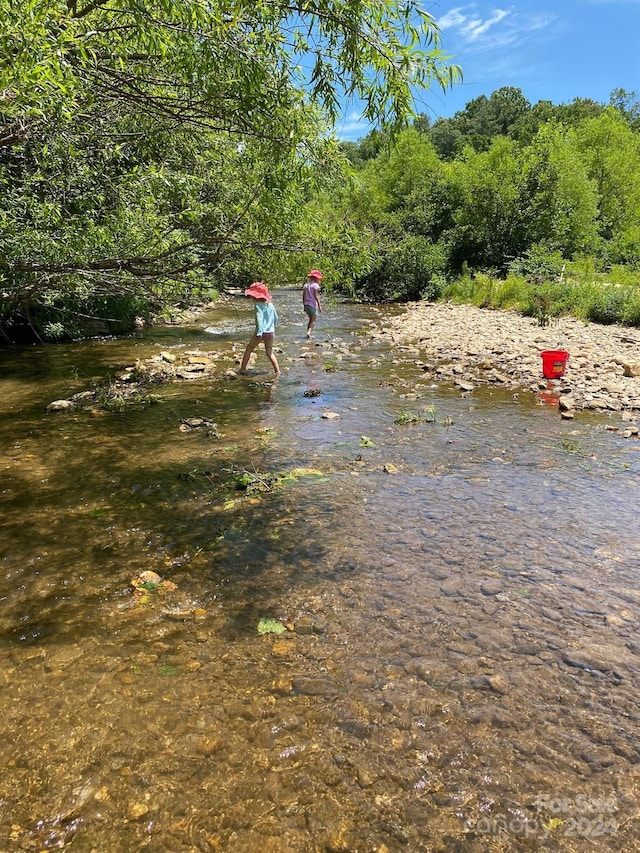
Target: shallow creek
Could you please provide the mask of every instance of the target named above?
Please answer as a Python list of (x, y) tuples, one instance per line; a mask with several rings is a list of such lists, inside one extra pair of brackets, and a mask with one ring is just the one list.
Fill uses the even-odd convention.
[[(283, 375), (275, 382), (261, 349), (248, 377), (232, 378), (253, 324), (250, 304), (236, 297), (189, 327), (155, 329), (127, 339), (0, 351), (2, 477), (0, 483), (0, 601), (1, 695), (0, 851), (33, 850), (282, 853), (404, 851), (639, 850), (640, 547), (637, 507), (640, 467), (639, 446), (605, 430), (606, 418), (585, 415), (563, 422), (556, 408), (533, 396), (483, 387), (469, 393), (427, 381), (411, 349), (384, 350), (367, 339), (366, 321), (385, 317), (381, 310), (334, 303), (321, 315), (313, 341), (306, 341), (298, 292), (279, 291), (277, 344)], [(114, 377), (123, 367), (161, 353), (213, 352), (220, 366), (217, 377), (157, 385), (155, 406), (45, 414), (47, 404)], [(135, 595), (130, 582), (147, 570), (176, 585)], [(282, 634), (257, 632), (263, 618), (288, 626)], [(253, 483), (247, 493), (232, 487), (244, 473)]]

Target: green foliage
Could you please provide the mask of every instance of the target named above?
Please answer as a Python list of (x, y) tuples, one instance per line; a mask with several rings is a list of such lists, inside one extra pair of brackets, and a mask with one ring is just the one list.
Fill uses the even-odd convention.
[(401, 425), (410, 425), (423, 422), (435, 424), (436, 420), (437, 406), (427, 406), (422, 409), (420, 413), (409, 411), (401, 411), (394, 420), (394, 424)]
[(354, 224), (360, 231), (360, 272), (353, 276), (351, 293), (357, 297), (381, 301), (387, 300), (434, 299), (438, 297), (443, 283), (447, 257), (445, 245), (438, 243), (438, 235), (443, 231), (443, 222), (449, 222), (450, 204), (447, 191), (447, 175), (429, 140), (413, 128), (401, 133), (393, 149), (383, 151), (360, 170), (344, 201), (345, 209), (349, 209)]
[(241, 471), (234, 476), (233, 482), (236, 489), (249, 492), (256, 490), (261, 490), (262, 486), (265, 481), (265, 477), (269, 478), (269, 475), (265, 475), (258, 472)]
[(116, 27), (112, 3), (61, 3), (55, 0), (21, 3), (3, 0), (0, 4), (1, 48), (13, 61), (2, 65), (1, 90), (8, 93), (11, 116), (49, 116), (53, 108), (69, 116), (81, 101), (87, 85), (134, 107), (142, 105), (160, 121), (177, 117), (201, 127), (239, 131), (252, 135), (267, 135), (285, 145), (281, 130), (295, 129), (297, 142), (303, 137), (292, 107), (300, 107), (304, 91), (333, 118), (337, 117), (341, 93), (362, 99), (366, 119), (386, 124), (403, 123), (411, 109), (413, 88), (436, 83), (444, 88), (459, 78), (459, 71), (445, 62), (435, 21), (415, 2), (320, 0), (311, 5), (269, 0), (219, 2), (208, 0), (118, 0)]
[(617, 265), (612, 265), (606, 274), (610, 281), (622, 285), (631, 285), (635, 287), (640, 287), (640, 265), (636, 267)]
[(549, 125), (540, 130), (531, 144), (523, 152), (521, 160), (522, 176), (521, 206), (523, 223), (529, 247), (539, 244), (560, 252), (566, 257), (593, 248), (597, 232), (598, 201), (597, 190), (580, 155), (575, 134), (565, 131), (562, 126), (554, 127)]
[(417, 413), (409, 411), (403, 411), (398, 414), (398, 416), (394, 419), (394, 423), (398, 425), (408, 425), (417, 423), (421, 422), (425, 419)]
[(287, 628), (280, 622), (272, 618), (267, 618), (263, 617), (259, 621), (257, 628), (257, 632), (261, 635), (270, 634), (280, 635), (286, 632)]
[[(569, 287), (542, 293), (541, 286), (559, 279), (573, 258), (592, 257), (603, 267), (613, 264), (640, 265), (639, 140), (618, 111), (578, 100), (561, 112), (567, 124), (558, 123), (554, 106), (542, 102), (530, 111), (516, 91), (504, 90), (471, 103), (456, 127), (467, 147), (457, 146), (455, 159), (445, 164), (433, 148), (433, 127), (423, 121), (399, 136), (393, 149), (384, 149), (358, 168), (350, 197), (351, 213), (372, 251), (362, 274), (354, 278), (353, 288), (360, 298), (380, 299), (453, 298), (490, 306), (519, 306), (542, 323), (582, 302)], [(493, 128), (482, 145), (477, 145), (477, 130), (482, 125)], [(526, 144), (506, 136), (517, 126)], [(533, 111), (542, 123), (530, 123), (525, 135), (524, 128)], [(473, 274), (461, 273), (466, 266)]]
[(481, 308), (509, 308), (519, 306), (522, 301), (523, 282), (511, 277), (503, 281), (483, 273), (472, 275), (467, 273), (450, 281), (443, 289), (442, 297), (448, 301), (459, 304), (471, 304)]
[(617, 88), (610, 94), (610, 105), (616, 108), (631, 127), (637, 130), (640, 126), (640, 97), (636, 91), (628, 92), (621, 88)]
[(484, 94), (466, 104), (465, 109), (455, 114), (452, 118), (439, 119), (432, 127), (425, 129), (442, 159), (451, 159), (462, 152), (465, 145), (471, 145), (476, 152), (487, 151), (497, 137), (510, 135), (511, 128), (531, 112), (531, 106), (520, 89), (513, 87), (504, 87), (494, 92), (488, 99)]
[(517, 258), (509, 264), (509, 272), (517, 276), (522, 276), (530, 282), (538, 283), (559, 278), (563, 272), (566, 264), (561, 252), (550, 250), (546, 246), (537, 244), (528, 249), (522, 257)]
[(605, 290), (599, 290), (594, 297), (586, 307), (585, 314), (587, 319), (603, 324), (612, 324), (620, 321), (623, 314), (625, 302), (625, 293), (622, 288), (612, 287)]
[(619, 322), (625, 325), (636, 327), (640, 327), (640, 288), (636, 287), (632, 291), (628, 292), (623, 307)]
[[(113, 297), (111, 327), (118, 331), (133, 319), (126, 299), (137, 300), (136, 313), (148, 314), (164, 305), (190, 301), (273, 270), (267, 256), (284, 252), (316, 253), (325, 246), (304, 230), (305, 205), (314, 191), (341, 172), (342, 156), (328, 132), (344, 96), (360, 99), (365, 117), (392, 134), (411, 116), (414, 88), (435, 84), (445, 88), (459, 78), (459, 70), (445, 61), (434, 20), (414, 2), (322, 0), (310, 5), (267, 0), (221, 2), (208, 0), (120, 0), (116, 3), (0, 0), (0, 187), (0, 273), (3, 277), (0, 328), (8, 338), (21, 329), (40, 337), (82, 334), (87, 317), (106, 319), (100, 300)], [(349, 241), (337, 241), (341, 257), (335, 269), (343, 270)]]
[[(536, 320), (540, 326), (546, 326), (562, 315), (571, 314), (586, 320), (607, 324), (616, 323), (635, 326), (640, 325), (640, 273), (632, 274), (627, 268), (619, 278), (609, 273), (597, 272), (593, 259), (581, 258), (579, 262), (567, 263), (561, 279), (553, 273), (551, 278), (542, 278), (539, 264), (534, 267), (535, 273), (527, 278), (511, 273), (505, 279), (484, 274), (471, 275), (468, 271), (448, 285), (443, 292), (443, 297), (451, 301), (471, 304), (486, 308), (513, 309)], [(525, 266), (529, 259), (524, 259)]]
[(442, 248), (433, 244), (424, 237), (407, 235), (396, 244), (382, 248), (372, 271), (355, 282), (355, 292), (375, 301), (402, 301), (422, 299), (435, 300), (440, 296), (443, 280), (444, 256)]
[[(499, 136), (508, 137), (523, 144), (530, 144), (542, 127), (548, 123), (576, 128), (585, 119), (597, 117), (605, 110), (605, 106), (588, 99), (577, 98), (570, 104), (554, 105), (549, 101), (540, 101), (532, 106), (527, 100), (520, 89), (507, 86), (493, 92), (489, 98), (482, 95), (466, 104), (465, 108), (450, 118), (437, 120), (433, 125), (416, 125), (429, 136), (442, 159), (448, 160), (460, 155), (466, 146), (471, 146), (476, 152), (487, 151)], [(620, 111), (631, 123), (635, 114), (635, 93), (625, 93), (620, 89), (618, 96), (612, 95), (612, 101)]]
[(608, 284), (593, 285), (582, 292), (579, 309), (580, 315), (588, 320), (603, 324), (618, 324), (634, 326), (640, 326), (640, 282), (636, 282), (635, 286)]
[(135, 386), (131, 386), (117, 382), (111, 382), (97, 390), (94, 400), (94, 405), (110, 412), (124, 412), (128, 410), (137, 410), (147, 408), (158, 403), (161, 399), (158, 395), (146, 392)]
[(468, 273), (453, 281), (448, 285), (443, 294), (448, 300), (459, 303), (469, 303), (481, 308), (494, 308), (501, 307), (495, 298), (496, 288), (501, 284), (500, 280), (489, 274), (477, 272), (474, 276)]
[(524, 315), (534, 317), (540, 326), (547, 326), (554, 319), (570, 310), (571, 302), (569, 288), (561, 283), (566, 265), (560, 252), (550, 250), (543, 245), (534, 245), (521, 257), (512, 262), (509, 267), (510, 273), (507, 282), (519, 277), (524, 278), (524, 288), (514, 288), (514, 306), (518, 306)]
[(571, 291), (567, 286), (555, 281), (546, 281), (544, 282), (529, 282), (523, 294), (519, 307), (522, 314), (534, 318), (541, 327), (547, 326), (555, 319), (571, 310)]
[(614, 108), (609, 108), (596, 118), (584, 122), (576, 135), (577, 145), (589, 176), (597, 188), (598, 206), (598, 235), (602, 245), (607, 245), (606, 252), (609, 262), (634, 264), (640, 262), (640, 141), (640, 137), (629, 126), (626, 120)]

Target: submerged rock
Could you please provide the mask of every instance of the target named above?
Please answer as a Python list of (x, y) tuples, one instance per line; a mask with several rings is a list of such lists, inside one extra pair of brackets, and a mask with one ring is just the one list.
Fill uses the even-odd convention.
[(47, 405), (46, 410), (48, 412), (61, 412), (73, 410), (77, 408), (77, 405), (74, 401), (66, 399), (62, 399), (51, 402)]

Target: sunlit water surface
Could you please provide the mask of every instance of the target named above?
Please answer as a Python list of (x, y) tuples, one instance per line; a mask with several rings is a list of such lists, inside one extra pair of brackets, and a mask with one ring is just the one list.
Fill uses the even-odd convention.
[[(232, 378), (252, 326), (251, 306), (237, 297), (189, 328), (162, 328), (133, 338), (1, 351), (2, 421), (0, 636), (2, 651), (0, 825), (1, 850), (137, 851), (399, 851), (640, 850), (638, 769), (639, 627), (638, 445), (605, 430), (606, 419), (581, 416), (570, 422), (529, 394), (480, 388), (469, 394), (431, 383), (411, 349), (382, 350), (361, 331), (385, 312), (336, 303), (321, 315), (314, 340), (306, 342), (298, 292), (280, 291), (277, 343), (283, 374), (276, 383), (261, 351), (248, 378)], [(165, 351), (220, 351), (220, 378), (156, 386), (160, 402), (141, 411), (45, 413), (46, 404), (115, 377), (123, 367)], [(149, 569), (177, 586), (136, 597), (130, 581)], [(268, 490), (234, 491), (233, 480), (245, 472), (263, 481)], [(286, 634), (258, 634), (261, 618), (288, 624)], [(181, 423), (196, 416), (216, 427), (181, 432)], [(273, 481), (302, 466), (323, 473)]]

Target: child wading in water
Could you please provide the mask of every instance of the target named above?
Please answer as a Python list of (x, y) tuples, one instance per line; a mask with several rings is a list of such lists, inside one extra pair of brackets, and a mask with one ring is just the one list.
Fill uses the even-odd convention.
[(254, 283), (245, 291), (245, 295), (254, 299), (256, 330), (247, 345), (241, 362), (240, 374), (246, 374), (249, 358), (260, 342), (264, 344), (265, 352), (272, 365), (276, 375), (280, 374), (279, 364), (273, 350), (273, 345), (275, 333), (275, 325), (278, 319), (276, 310), (272, 302), (267, 285), (260, 281)]
[(307, 280), (303, 286), (303, 307), (304, 311), (308, 317), (306, 336), (310, 337), (316, 321), (317, 312), (322, 312), (322, 308), (319, 297), (320, 283), (323, 277), (321, 271), (314, 269), (307, 274)]

